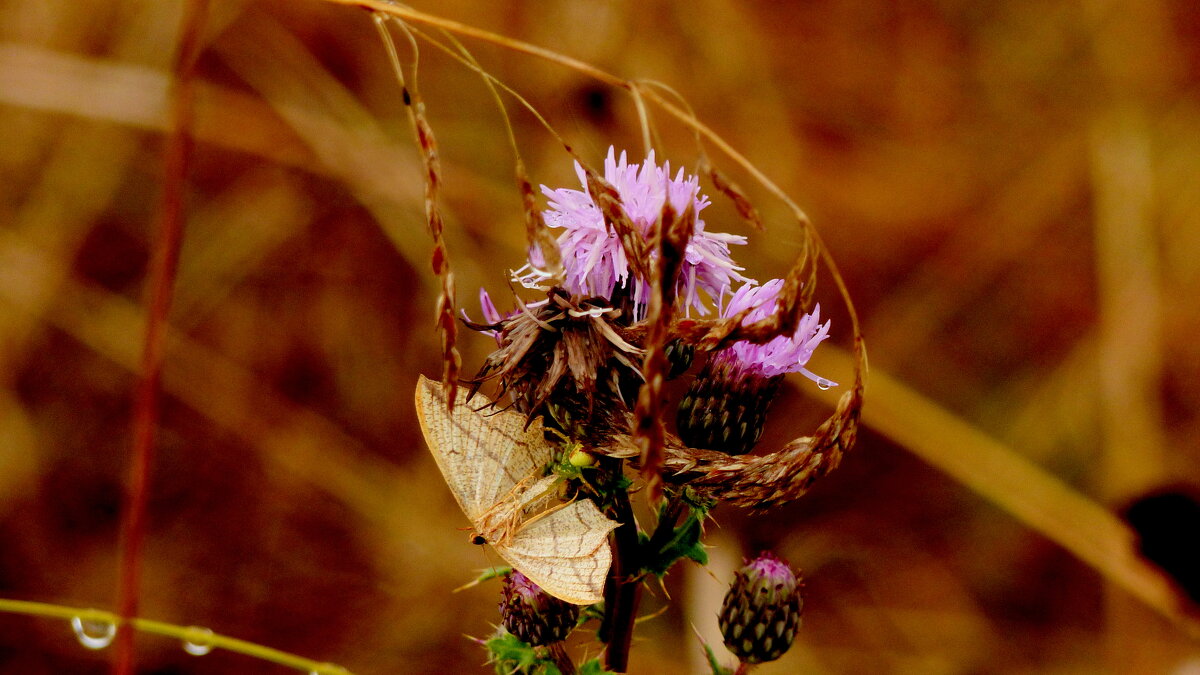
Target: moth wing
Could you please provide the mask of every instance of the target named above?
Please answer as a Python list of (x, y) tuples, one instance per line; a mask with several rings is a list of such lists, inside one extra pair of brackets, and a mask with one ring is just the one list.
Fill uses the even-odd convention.
[(454, 410), (447, 411), (445, 393), (441, 383), (420, 376), (416, 391), (416, 407), (421, 428), (427, 444), (449, 487), (466, 514), (473, 522), (510, 492), (517, 483), (531, 475), (552, 459), (553, 449), (544, 439), (540, 421), (534, 421), (526, 430), (524, 416), (514, 412), (487, 413), (476, 410), (492, 403), (486, 397), (478, 394), (468, 402), (466, 390), (459, 389)]
[(575, 604), (591, 604), (602, 600), (604, 586), (612, 560), (606, 536), (619, 525), (604, 516), (590, 500), (579, 500), (534, 520), (518, 531), (507, 545), (493, 545), (498, 554), (551, 595)]

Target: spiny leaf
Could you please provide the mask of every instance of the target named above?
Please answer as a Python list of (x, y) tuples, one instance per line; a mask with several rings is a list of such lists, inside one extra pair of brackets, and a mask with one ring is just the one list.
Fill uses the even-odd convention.
[(578, 675), (616, 675), (611, 671), (604, 669), (599, 658), (594, 658), (584, 663), (578, 670)]
[[(661, 577), (679, 560), (684, 558), (692, 560), (702, 565), (707, 564), (708, 559), (700, 540), (702, 532), (701, 524), (706, 510), (693, 508), (684, 522), (674, 529), (671, 537), (657, 550), (644, 550), (643, 559), (643, 569)], [(649, 543), (649, 538), (642, 535), (643, 547)]]
[(489, 653), (489, 663), (494, 664), (496, 675), (512, 675), (516, 673), (527, 675), (561, 675), (559, 668), (550, 660), (539, 654), (535, 648), (506, 632), (502, 633), (486, 641), (485, 646)]

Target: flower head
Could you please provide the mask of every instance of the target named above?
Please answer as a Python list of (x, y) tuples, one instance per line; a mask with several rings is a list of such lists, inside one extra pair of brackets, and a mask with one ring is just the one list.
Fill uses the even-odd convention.
[[(695, 218), (693, 235), (686, 248), (675, 290), (682, 304), (704, 315), (708, 311), (699, 291), (714, 299), (733, 282), (745, 280), (731, 258), (729, 245), (747, 243), (743, 236), (707, 231), (699, 213), (711, 203), (700, 191), (698, 177), (685, 175), (681, 168), (672, 179), (669, 163), (658, 167), (652, 150), (641, 165), (630, 164), (624, 151), (617, 159), (611, 146), (605, 162), (604, 178), (616, 189), (624, 212), (646, 238), (668, 200), (676, 213), (682, 213), (690, 204)], [(619, 238), (605, 223), (602, 213), (586, 190), (586, 174), (577, 162), (576, 168), (583, 190), (541, 188), (551, 207), (543, 213), (547, 226), (563, 230), (558, 239), (565, 271), (564, 287), (570, 292), (585, 296), (596, 295), (610, 299), (618, 288), (625, 289), (637, 308), (647, 305), (650, 291), (647, 280), (634, 277)], [(539, 269), (544, 261), (536, 248), (530, 251), (530, 264), (516, 274), (517, 280), (527, 284), (539, 283), (547, 278)]]
[[(772, 377), (790, 372), (800, 372), (823, 388), (837, 385), (833, 382), (813, 374), (804, 367), (810, 359), (817, 346), (828, 337), (830, 322), (820, 323), (820, 307), (818, 303), (813, 312), (802, 317), (795, 332), (790, 336), (779, 336), (763, 344), (756, 344), (746, 341), (737, 342), (714, 358), (728, 360), (741, 368), (755, 373), (763, 377)], [(756, 286), (750, 281), (736, 291), (720, 311), (722, 318), (734, 316), (747, 309), (752, 309), (743, 321), (744, 326), (769, 317), (776, 311), (783, 280), (774, 279), (760, 286)]]
[(718, 618), (725, 645), (745, 663), (759, 663), (778, 659), (789, 649), (793, 641), (803, 607), (801, 592), (802, 584), (787, 563), (766, 551), (737, 572), (734, 581), (726, 595)]
[[(789, 372), (801, 372), (825, 389), (835, 385), (832, 381), (816, 376), (804, 368), (816, 347), (828, 336), (829, 322), (819, 324), (819, 305), (814, 312), (803, 317), (793, 335), (776, 337), (763, 344), (740, 341), (713, 355), (690, 385), (677, 410), (677, 428), (680, 438), (691, 446), (737, 455), (748, 453), (761, 437), (769, 409), (784, 375)], [(741, 287), (720, 310), (721, 318), (729, 318), (748, 310), (743, 326), (767, 318), (776, 310), (783, 280), (775, 279), (761, 286), (748, 283)]]
[(575, 626), (579, 613), (579, 606), (564, 601), (548, 594), (519, 571), (514, 570), (505, 578), (500, 605), (503, 625), (508, 632), (532, 646), (542, 646), (563, 640)]

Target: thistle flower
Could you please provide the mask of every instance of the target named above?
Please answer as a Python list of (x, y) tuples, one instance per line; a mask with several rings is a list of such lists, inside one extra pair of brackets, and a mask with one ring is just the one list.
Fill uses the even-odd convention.
[[(830, 322), (820, 323), (820, 305), (816, 304), (813, 312), (802, 317), (793, 336), (779, 336), (763, 344), (755, 344), (745, 341), (737, 342), (716, 356), (740, 369), (764, 377), (772, 377), (791, 372), (798, 372), (817, 383), (821, 388), (828, 388), (837, 384), (808, 371), (805, 367), (818, 345), (828, 337)], [(780, 292), (783, 286), (783, 279), (773, 279), (760, 286), (754, 286), (752, 282), (744, 284), (721, 310), (722, 319), (733, 316), (747, 309), (752, 309), (742, 323), (746, 325), (768, 318), (776, 311)]]
[(743, 662), (752, 664), (776, 660), (790, 648), (803, 611), (802, 583), (786, 562), (765, 551), (737, 572), (729, 590), (726, 595), (718, 618), (725, 645)]
[[(793, 336), (779, 336), (762, 345), (741, 341), (713, 355), (693, 382), (678, 407), (677, 424), (680, 438), (690, 446), (736, 454), (748, 453), (761, 436), (770, 404), (777, 392), (784, 373), (801, 372), (824, 388), (835, 385), (831, 381), (818, 377), (804, 368), (818, 344), (827, 338), (830, 323), (819, 324), (820, 309), (818, 304), (813, 313), (803, 316)], [(748, 282), (736, 291), (720, 313), (724, 319), (750, 309), (743, 325), (764, 319), (775, 311), (783, 281), (776, 278), (759, 287)]]
[[(707, 231), (699, 213), (711, 203), (700, 191), (697, 177), (685, 174), (681, 168), (672, 179), (668, 162), (659, 168), (652, 150), (641, 165), (630, 164), (624, 151), (617, 159), (611, 146), (605, 162), (604, 178), (617, 189), (623, 210), (646, 238), (668, 199), (676, 213), (683, 213), (690, 203), (696, 218), (693, 237), (688, 244), (675, 287), (681, 304), (703, 315), (709, 311), (699, 291), (714, 299), (733, 282), (746, 280), (730, 257), (730, 245), (747, 243), (743, 236)], [(650, 290), (648, 280), (634, 277), (619, 238), (605, 223), (602, 213), (586, 190), (587, 182), (583, 168), (577, 162), (575, 168), (584, 190), (542, 188), (551, 207), (543, 213), (547, 226), (564, 230), (558, 240), (565, 271), (564, 287), (573, 294), (611, 299), (620, 288), (632, 301), (635, 314), (642, 312), (648, 302)], [(513, 278), (526, 285), (538, 285), (548, 279), (540, 270), (543, 265), (540, 251), (535, 248), (529, 254), (530, 264), (515, 273)]]
[(603, 298), (580, 299), (559, 288), (550, 290), (545, 300), (526, 305), (513, 315), (494, 324), (474, 327), (499, 330), (499, 348), (490, 354), (472, 382), (478, 384), (491, 379), (499, 380), (502, 393), (511, 395), (518, 409), (531, 417), (545, 413), (563, 431), (576, 438), (586, 438), (594, 445), (605, 444), (614, 434), (627, 431), (628, 383), (642, 380), (639, 366), (643, 351), (626, 340), (631, 337), (622, 321), (622, 313)]
[(579, 613), (579, 606), (563, 601), (544, 592), (541, 588), (518, 571), (513, 570), (505, 579), (499, 606), (504, 628), (515, 637), (533, 646), (543, 646), (558, 642), (566, 638), (576, 624)]

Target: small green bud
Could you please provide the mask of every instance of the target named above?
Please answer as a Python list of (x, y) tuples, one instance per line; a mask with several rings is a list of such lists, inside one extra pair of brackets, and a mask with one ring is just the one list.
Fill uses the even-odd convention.
[(568, 461), (572, 465), (579, 468), (589, 467), (595, 464), (595, 455), (582, 448), (576, 448), (570, 456)]

